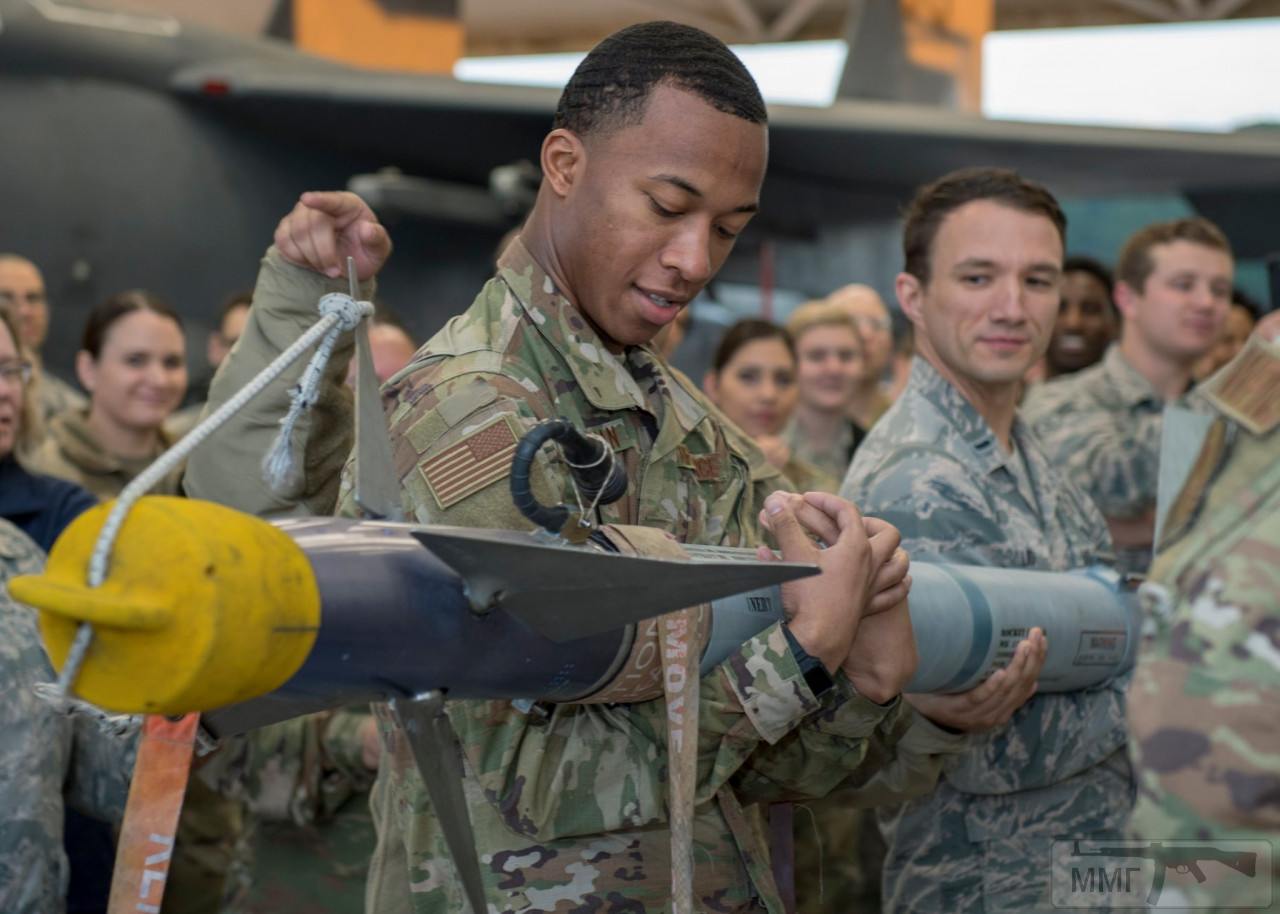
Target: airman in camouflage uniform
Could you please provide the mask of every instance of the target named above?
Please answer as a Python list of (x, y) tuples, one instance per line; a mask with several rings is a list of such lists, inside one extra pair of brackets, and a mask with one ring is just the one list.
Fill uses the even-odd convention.
[[(1132, 754), (1140, 786), (1130, 829), (1139, 838), (1158, 841), (1192, 839), (1212, 846), (1215, 839), (1262, 839), (1272, 841), (1271, 869), (1249, 879), (1216, 865), (1203, 866), (1208, 882), (1165, 885), (1160, 904), (1215, 909), (1257, 906), (1267, 900), (1265, 879), (1280, 887), (1280, 848), (1274, 841), (1280, 833), (1280, 745), (1275, 714), (1280, 697), (1280, 487), (1280, 342), (1267, 342), (1256, 332), (1243, 352), (1207, 384), (1206, 397), (1216, 417), (1186, 484), (1170, 508), (1151, 578), (1148, 623), (1155, 631), (1142, 645), (1128, 698)], [(1271, 316), (1270, 333), (1280, 332), (1280, 317)]]
[[(0, 831), (0, 910), (8, 914), (56, 914), (65, 908), (68, 872), (63, 845), (63, 800), (88, 815), (117, 823), (122, 816), (132, 770), (135, 741), (118, 720), (76, 710), (68, 716), (35, 694), (36, 683), (51, 683), (57, 678), (40, 642), (36, 613), (11, 601), (6, 587), (0, 590), (0, 721), (0, 805), (4, 818)], [(0, 584), (17, 575), (40, 573), (45, 555), (29, 538), (7, 521), (0, 521)]]
[[(565, 415), (609, 439), (631, 475), (630, 497), (600, 510), (604, 521), (659, 525), (687, 541), (731, 544), (759, 540), (756, 510), (764, 494), (787, 484), (743, 435), (713, 419), (714, 409), (690, 383), (644, 346), (615, 355), (517, 242), (471, 309), (449, 323), (383, 391), (392, 406), (394, 455), (404, 480), (406, 506), (419, 521), (528, 529), (512, 505), (506, 481), (510, 457), (495, 480), (442, 511), (423, 469), (433, 456), (500, 422), (513, 438), (547, 415)], [(521, 714), (506, 702), (460, 702), (449, 707), (475, 775), (466, 784), (492, 903), (499, 911), (541, 911), (601, 903), (605, 910), (664, 911), (669, 903), (668, 832), (665, 822), (665, 704), (657, 700), (637, 704), (557, 706), (547, 721)], [(820, 794), (847, 776), (870, 750), (884, 769), (879, 779), (860, 771), (863, 798), (893, 798), (928, 789), (937, 775), (937, 753), (955, 749), (956, 739), (906, 728), (901, 709), (853, 696), (845, 684), (819, 708), (775, 626), (702, 682), (697, 841), (698, 887), (710, 910), (780, 910), (760, 829), (744, 804)], [(386, 751), (371, 801), (380, 844), (371, 865), (366, 909), (379, 912), (464, 910), (460, 887), (403, 734), (380, 713)], [(263, 262), (245, 335), (212, 386), (210, 404), (215, 407), (248, 371), (315, 317), (315, 301), (339, 285), (288, 263), (273, 248)], [(222, 448), (193, 453), (185, 481), (188, 494), (203, 496), (226, 490), (237, 506), (279, 510), (287, 504), (263, 486), (256, 470), (274, 428), (258, 402), (235, 419)], [(334, 440), (351, 442), (350, 395), (340, 383), (346, 369), (335, 363), (315, 414), (306, 418), (304, 474), (294, 495), (305, 509), (324, 504), (336, 476)], [(534, 491), (547, 504), (574, 499), (564, 470), (542, 455), (535, 464)], [(289, 382), (282, 378), (263, 399), (284, 400)], [(347, 340), (336, 349), (339, 361), (351, 352)]]
[[(1087, 496), (1056, 471), (1016, 412), (1018, 389), (1026, 369), (1044, 353), (1056, 312), (1065, 218), (1047, 190), (1002, 169), (974, 169), (953, 173), (920, 190), (907, 215), (904, 242), (907, 266), (897, 281), (899, 301), (917, 329), (917, 354), (906, 389), (861, 443), (840, 493), (903, 530), (904, 542), (915, 560), (1060, 572), (1113, 558), (1105, 522)], [(1125, 746), (1123, 683), (1113, 682), (1082, 692), (1036, 695), (993, 721), (970, 727), (953, 710), (966, 704), (959, 697), (911, 696), (916, 709), (946, 724), (945, 713), (970, 732), (970, 749), (945, 761), (938, 789), (879, 817), (889, 847), (883, 885), (886, 910), (917, 912), (1025, 912), (1050, 909), (1052, 839), (1059, 837), (1119, 836), (1131, 803), (1132, 781)]]
[[(590, 143), (595, 158), (616, 147), (620, 165), (664, 158), (644, 193), (602, 163), (585, 177), (582, 141), (568, 127), (549, 134), (543, 157), (549, 175), (524, 232), (561, 271), (567, 258), (588, 270), (575, 276), (597, 306), (591, 318), (522, 242), (512, 243), (493, 278), (466, 312), (452, 319), (383, 390), (405, 512), (421, 522), (528, 529), (529, 522), (513, 508), (506, 481), (516, 440), (539, 419), (561, 415), (607, 439), (629, 471), (630, 496), (596, 512), (600, 522), (650, 525), (690, 543), (747, 545), (763, 536), (757, 511), (782, 478), (732, 426), (722, 425), (698, 390), (644, 343), (679, 310), (657, 293), (693, 295), (718, 266), (753, 209), (763, 171), (764, 107), (752, 83), (756, 115), (711, 106), (698, 95), (733, 90), (722, 77), (686, 90), (682, 82), (649, 84), (636, 95), (604, 90), (659, 60), (690, 59), (677, 49), (692, 44), (702, 62), (732, 56), (709, 35), (669, 23), (652, 23), (607, 39), (578, 70), (609, 99), (641, 99), (643, 127), (624, 118)], [(658, 699), (606, 704), (559, 705), (528, 715), (506, 702), (455, 702), (447, 707), (464, 751), (466, 792), (491, 911), (668, 911), (672, 896), (666, 802), (665, 701)], [(910, 649), (896, 628), (867, 664), (850, 663), (876, 624), (864, 619), (834, 687), (820, 698), (808, 686), (780, 625), (750, 640), (703, 681), (698, 746), (694, 891), (698, 909), (781, 912), (754, 803), (821, 794), (842, 783), (868, 798), (901, 797), (929, 787), (937, 772), (936, 745), (907, 726), (893, 690), (905, 682)], [(278, 325), (313, 316), (317, 296), (336, 287), (347, 254), (367, 281), (389, 255), (390, 241), (367, 207), (351, 194), (306, 194), (278, 228), (259, 279), (249, 324), (233, 357), (279, 336)], [(380, 845), (371, 866), (368, 911), (464, 911), (460, 885), (402, 732), (383, 715), (385, 753), (372, 800)], [(349, 404), (327, 385), (307, 433), (303, 477), (282, 506), (323, 504), (335, 442), (350, 441)], [(553, 457), (535, 460), (532, 489), (543, 502), (574, 502), (568, 475)], [(646, 295), (632, 277), (617, 289), (591, 285), (620, 278), (614, 260), (623, 255), (668, 285)], [(226, 454), (191, 460), (187, 491), (197, 495), (231, 466)], [(236, 425), (258, 439), (224, 434), (234, 451), (260, 455), (262, 421), (249, 412)], [(584, 184), (568, 216), (551, 183), (563, 178)], [(685, 213), (662, 208), (655, 198), (679, 193)], [(616, 222), (590, 223), (620, 205), (630, 210)], [(353, 510), (349, 473), (339, 509)], [(554, 255), (545, 246), (583, 229)], [(735, 60), (734, 87), (750, 78)], [(326, 379), (340, 382), (343, 366), (334, 363)], [(800, 602), (797, 621), (817, 609)], [(846, 580), (842, 570), (814, 580)], [(609, 199), (586, 203), (597, 190)]]
[[(1048, 908), (1051, 840), (1057, 836), (1118, 837), (1131, 802), (1132, 784), (1125, 752), (1123, 683), (1118, 681), (1086, 692), (1037, 695), (1016, 711), (1007, 727), (973, 737), (971, 750), (946, 762), (937, 791), (881, 818), (889, 849), (884, 885), (887, 908), (896, 911), (1029, 911)], [(899, 527), (915, 560), (1055, 571), (1082, 567), (1112, 557), (1105, 524), (1090, 500), (1056, 471), (1022, 421), (1013, 425), (1017, 456), (1007, 455), (975, 408), (922, 357), (916, 357), (906, 390), (863, 441), (841, 493)]]
[(1186, 406), (1194, 365), (1215, 344), (1230, 307), (1233, 264), (1229, 242), (1211, 222), (1196, 218), (1149, 225), (1128, 239), (1117, 261), (1115, 303), (1124, 316), (1120, 339), (1096, 366), (1044, 383), (1029, 392), (1022, 410), (1055, 463), (1064, 467), (1072, 481), (1091, 496), (1110, 525), (1122, 571), (1144, 574), (1150, 565), (1163, 410), (1166, 403)]
[[(1154, 509), (1158, 476), (1164, 402), (1148, 380), (1127, 362), (1118, 344), (1112, 344), (1099, 364), (1031, 388), (1022, 406), (1023, 415), (1033, 427), (1046, 452), (1076, 486), (1086, 491), (1105, 517), (1126, 520), (1139, 519)], [(1118, 565), (1125, 571), (1144, 574), (1151, 561), (1150, 545), (1117, 548)], [(1175, 405), (1187, 406), (1182, 398)]]
[[(419, 522), (528, 528), (504, 485), (486, 485), (454, 503), (432, 465), (433, 458), (487, 430), (498, 429), (510, 446), (541, 417), (562, 416), (609, 439), (628, 469), (629, 497), (599, 510), (604, 522), (660, 527), (684, 542), (743, 545), (760, 540), (755, 514), (766, 493), (787, 484), (765, 460), (753, 462), (761, 476), (751, 476), (753, 448), (732, 426), (714, 422), (699, 391), (645, 346), (614, 355), (517, 240), (471, 308), (448, 324), (385, 389), (394, 400), (390, 432), (407, 507)], [(671, 893), (662, 742), (667, 708), (661, 699), (625, 705), (557, 705), (543, 721), (504, 702), (457, 702), (448, 707), (468, 761), (467, 793), (491, 902), (502, 912), (560, 910), (571, 905), (606, 905), (609, 910), (665, 911)], [(846, 691), (822, 704), (804, 685), (777, 626), (748, 642), (718, 670), (702, 680), (695, 888), (698, 905), (724, 911), (779, 910), (765, 846), (742, 807), (792, 796), (821, 796), (858, 768), (870, 740), (894, 743), (904, 726), (899, 710), (877, 706)], [(380, 854), (373, 867), (384, 879), (371, 885), (371, 908), (397, 910), (396, 899), (412, 894), (414, 911), (463, 910), (459, 884), (402, 734), (388, 727), (387, 806), (379, 850), (406, 855), (407, 874)], [(574, 503), (567, 471), (541, 461), (533, 485), (543, 501)]]

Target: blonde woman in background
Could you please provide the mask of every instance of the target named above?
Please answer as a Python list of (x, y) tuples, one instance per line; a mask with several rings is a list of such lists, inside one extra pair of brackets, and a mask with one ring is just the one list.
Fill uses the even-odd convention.
[(865, 431), (847, 417), (858, 380), (864, 369), (864, 346), (855, 322), (843, 308), (826, 301), (813, 301), (802, 305), (793, 312), (787, 324), (797, 355), (798, 400), (793, 416), (784, 433), (787, 443), (796, 455), (836, 479), (842, 478)]

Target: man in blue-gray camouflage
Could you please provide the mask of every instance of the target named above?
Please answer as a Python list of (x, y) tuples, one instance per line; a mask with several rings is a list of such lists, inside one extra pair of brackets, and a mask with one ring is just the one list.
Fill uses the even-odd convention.
[[(841, 492), (898, 527), (915, 560), (1056, 571), (1084, 566), (1112, 557), (1106, 522), (1086, 495), (1056, 471), (1016, 413), (1020, 379), (1046, 349), (1058, 308), (1065, 230), (1063, 211), (1046, 189), (1004, 169), (971, 169), (953, 173), (921, 189), (907, 211), (904, 235), (905, 270), (896, 279), (897, 298), (916, 331), (918, 357), (904, 393), (862, 443)], [(916, 710), (936, 723), (970, 733), (970, 748), (945, 762), (937, 791), (880, 815), (889, 850), (883, 874), (886, 910), (922, 912), (1050, 910), (1051, 848), (1054, 837), (1121, 837), (1134, 783), (1125, 750), (1124, 683), (1110, 682), (1090, 690), (1064, 694), (998, 693), (993, 685), (1044, 662), (1044, 634), (1034, 628), (1005, 667), (968, 694), (908, 696)]]

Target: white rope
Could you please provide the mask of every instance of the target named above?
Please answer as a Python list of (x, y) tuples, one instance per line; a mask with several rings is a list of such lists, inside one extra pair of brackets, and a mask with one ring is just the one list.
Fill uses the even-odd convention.
[(354, 328), (365, 314), (372, 312), (372, 305), (367, 302), (358, 302), (342, 293), (330, 293), (320, 300), (319, 309), (326, 319), (335, 318), (303, 373), (290, 392), (291, 402), (290, 409), (280, 421), (280, 431), (264, 458), (262, 466), (264, 479), (273, 492), (282, 496), (291, 494), (300, 478), (293, 447), (293, 435), (297, 421), (316, 403), (326, 367), (340, 332)]
[[(215, 431), (269, 385), (318, 340), (322, 342), (299, 382), (291, 391), (292, 402), (289, 414), (281, 424), (287, 452), (288, 436), (300, 415), (314, 403), (320, 379), (339, 334), (356, 326), (363, 317), (373, 313), (372, 304), (341, 293), (329, 293), (320, 300), (321, 319), (297, 339), (238, 392), (150, 465), (127, 485), (115, 502), (100, 532), (90, 559), (87, 580), (89, 587), (100, 587), (107, 575), (110, 555), (128, 513), (136, 502), (159, 481), (169, 474)], [(92, 637), (92, 627), (87, 623), (80, 623), (58, 680), (58, 691), (66, 697), (82, 665)], [(279, 437), (272, 451), (281, 444)]]

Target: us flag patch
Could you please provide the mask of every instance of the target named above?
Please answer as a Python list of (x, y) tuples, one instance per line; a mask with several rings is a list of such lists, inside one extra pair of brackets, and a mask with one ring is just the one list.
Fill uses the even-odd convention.
[(518, 438), (508, 415), (499, 415), (448, 448), (420, 464), (419, 470), (441, 509), (447, 509), (493, 483), (509, 476)]

